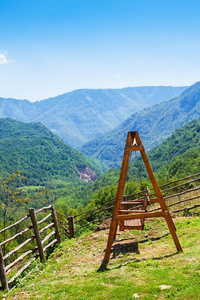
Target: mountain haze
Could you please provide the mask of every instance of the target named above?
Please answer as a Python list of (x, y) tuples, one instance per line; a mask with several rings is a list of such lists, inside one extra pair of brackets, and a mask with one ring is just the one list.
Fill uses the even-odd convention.
[(117, 126), (133, 113), (151, 105), (161, 102), (165, 100), (179, 95), (187, 87), (166, 87), (160, 86), (158, 87), (141, 87), (118, 89), (103, 89), (95, 90), (91, 89), (77, 90), (52, 98), (32, 103), (27, 100), (8, 99), (0, 98), (0, 118), (11, 118), (23, 122), (41, 122), (53, 132), (60, 136), (64, 141), (71, 146), (78, 148), (83, 144), (107, 132)]
[(200, 82), (198, 82), (191, 86), (178, 97), (152, 106), (134, 114), (125, 121), (122, 124), (100, 138), (94, 140), (84, 145), (81, 150), (90, 157), (96, 158), (105, 163), (110, 167), (120, 166), (122, 159), (125, 142), (128, 131), (138, 131), (145, 148), (147, 151), (158, 144), (166, 138), (178, 128), (192, 120), (200, 118)]

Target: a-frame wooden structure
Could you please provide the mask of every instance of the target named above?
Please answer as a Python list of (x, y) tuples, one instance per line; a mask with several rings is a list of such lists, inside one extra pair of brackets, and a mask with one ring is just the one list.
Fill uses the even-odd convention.
[[(176, 230), (173, 221), (169, 212), (166, 204), (152, 170), (144, 148), (142, 144), (141, 140), (137, 131), (128, 132), (124, 153), (121, 170), (118, 186), (111, 224), (110, 229), (105, 255), (102, 264), (104, 266), (108, 264), (110, 256), (112, 244), (116, 236), (118, 223), (121, 223), (127, 220), (141, 220), (140, 224), (133, 226), (137, 229), (143, 229), (143, 223), (146, 218), (164, 217), (167, 223), (168, 227), (178, 251), (183, 251), (178, 238), (176, 234)], [(158, 202), (160, 204), (161, 212), (147, 212), (143, 209), (143, 210), (127, 214), (125, 214), (126, 210), (121, 210), (121, 202), (123, 195), (124, 188), (127, 175), (129, 160), (131, 151), (140, 151), (142, 158), (150, 179), (156, 195), (156, 199), (154, 199), (154, 202)], [(147, 203), (147, 198), (146, 200), (144, 196), (143, 208), (144, 208)], [(148, 196), (146, 194), (146, 199)]]

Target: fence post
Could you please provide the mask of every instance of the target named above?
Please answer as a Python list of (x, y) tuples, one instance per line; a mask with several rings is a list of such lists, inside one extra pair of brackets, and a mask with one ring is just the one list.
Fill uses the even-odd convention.
[(7, 289), (8, 291), (8, 284), (6, 274), (4, 261), (1, 247), (0, 245), (0, 278), (2, 286), (2, 289), (5, 290)]
[(61, 243), (61, 238), (59, 226), (57, 218), (56, 211), (54, 206), (51, 206), (52, 214), (54, 222), (55, 228), (55, 233), (58, 243)]
[(69, 226), (70, 238), (73, 238), (75, 233), (74, 228), (74, 217), (73, 216), (69, 216), (68, 218)]
[(127, 201), (127, 195), (123, 195), (122, 197), (122, 201), (125, 201), (123, 202)]
[(37, 222), (35, 215), (35, 212), (33, 208), (32, 208), (30, 209), (29, 210), (29, 211), (31, 219), (33, 225), (34, 233), (35, 235), (38, 248), (39, 255), (40, 257), (40, 262), (45, 261), (44, 250), (43, 252), (43, 247), (41, 239), (39, 230)]

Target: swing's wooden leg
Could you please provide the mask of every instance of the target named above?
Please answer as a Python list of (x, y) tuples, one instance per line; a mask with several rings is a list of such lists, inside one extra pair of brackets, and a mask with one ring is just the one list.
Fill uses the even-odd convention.
[(183, 251), (178, 238), (176, 232), (174, 224), (171, 216), (169, 212), (167, 211), (168, 212), (164, 212), (166, 213), (165, 217), (168, 227), (173, 239), (177, 249), (177, 251), (183, 252)]
[(117, 226), (116, 226), (114, 235), (113, 242), (116, 240), (117, 231), (118, 223), (117, 221)]
[(112, 218), (110, 229), (107, 245), (107, 246), (103, 262), (104, 265), (107, 265), (109, 261), (110, 257), (111, 250), (112, 244), (116, 236), (118, 221), (117, 221), (113, 219)]

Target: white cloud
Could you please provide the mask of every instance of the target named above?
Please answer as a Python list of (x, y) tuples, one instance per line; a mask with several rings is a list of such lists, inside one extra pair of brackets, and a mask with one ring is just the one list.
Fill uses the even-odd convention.
[(8, 61), (6, 55), (8, 54), (4, 51), (0, 51), (0, 64), (5, 64), (10, 62)]

